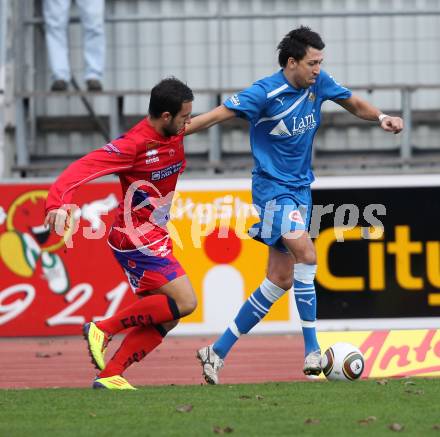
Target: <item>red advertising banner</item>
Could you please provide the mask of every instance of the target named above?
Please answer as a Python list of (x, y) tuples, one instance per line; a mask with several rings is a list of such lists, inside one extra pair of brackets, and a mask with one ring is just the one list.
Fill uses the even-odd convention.
[[(419, 185), (409, 186), (410, 178), (377, 178), (377, 187), (370, 187), (372, 180), (330, 178), (314, 185), (314, 200), (318, 215), (313, 211), (311, 233), (317, 249), (319, 269), (316, 279), (319, 330), (417, 329), (437, 328), (440, 308), (440, 245), (438, 234), (439, 205), (431, 200), (440, 190), (440, 177), (410, 179)], [(135, 299), (126, 277), (107, 244), (107, 235), (121, 195), (118, 182), (98, 183), (81, 186), (74, 195), (77, 223), (65, 246), (65, 239), (44, 229), (44, 205), (50, 183), (0, 184), (0, 336), (79, 335), (84, 322), (110, 316)], [(192, 314), (184, 318), (172, 334), (214, 334), (222, 332), (247, 298), (259, 285), (266, 275), (267, 248), (249, 237), (246, 230), (259, 219), (251, 203), (250, 180), (231, 179), (180, 180), (170, 214), (172, 219), (168, 226), (173, 242), (175, 255), (188, 275), (197, 296), (198, 306)], [(252, 332), (277, 333), (301, 330), (293, 293), (286, 293)], [(378, 218), (382, 232), (377, 237), (369, 234), (371, 223), (366, 218), (371, 207), (384, 209)], [(407, 197), (417, 199), (418, 214), (407, 214)], [(339, 222), (345, 220), (348, 211), (348, 219), (342, 228)]]
[[(77, 220), (71, 234), (63, 237), (47, 231), (43, 225), (45, 216), (44, 207), (49, 184), (0, 184), (0, 337), (23, 336), (79, 335), (84, 322), (108, 317), (135, 299), (124, 273), (107, 243), (107, 235), (121, 195), (119, 184), (115, 183), (93, 183), (79, 188), (72, 199), (78, 207), (74, 214)], [(256, 219), (249, 209), (250, 193), (248, 188), (225, 190), (213, 189), (205, 190), (197, 184), (192, 184), (175, 194), (175, 212), (171, 212), (172, 222), (167, 226), (173, 239), (174, 252), (192, 282), (199, 304), (195, 312), (184, 318), (174, 333), (195, 334), (220, 332), (252, 291), (256, 288), (264, 277), (267, 252), (261, 245), (244, 234), (250, 223)], [(285, 297), (276, 304), (260, 330), (286, 331), (292, 328), (289, 300)], [(229, 230), (228, 238), (217, 237), (219, 226)]]
[(81, 208), (80, 232), (73, 235), (74, 250), (65, 249), (63, 238), (44, 229), (44, 205), (49, 184), (28, 184), (0, 185), (0, 336), (72, 335), (80, 332), (82, 324), (89, 320), (112, 315), (122, 306), (135, 299), (129, 287), (123, 272), (115, 260), (103, 234), (112, 224), (114, 211), (120, 197), (119, 185), (115, 183), (97, 183), (81, 187), (75, 196), (75, 200)]

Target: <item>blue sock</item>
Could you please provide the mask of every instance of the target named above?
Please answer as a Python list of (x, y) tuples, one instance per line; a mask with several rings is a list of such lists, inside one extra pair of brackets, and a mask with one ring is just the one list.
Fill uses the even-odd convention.
[(316, 294), (314, 284), (308, 284), (295, 280), (294, 283), (294, 294), (299, 315), (301, 320), (305, 349), (305, 355), (308, 355), (309, 353), (320, 349), (316, 334)]
[(228, 328), (218, 339), (213, 346), (214, 351), (222, 358), (226, 357), (232, 347), (238, 339), (241, 334), (246, 334), (266, 315), (273, 303), (266, 298), (262, 293), (259, 287), (248, 299), (242, 306), (237, 316)]

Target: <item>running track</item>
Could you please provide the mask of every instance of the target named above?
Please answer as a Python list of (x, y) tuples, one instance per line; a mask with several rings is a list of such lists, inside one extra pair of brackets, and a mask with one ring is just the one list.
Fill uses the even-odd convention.
[[(86, 387), (90, 385), (96, 373), (90, 362), (85, 342), (81, 337), (59, 337), (55, 338), (18, 338), (0, 339), (0, 389), (47, 387)], [(306, 379), (302, 373), (303, 357), (302, 337), (298, 335), (268, 336), (252, 336), (243, 336), (230, 354), (224, 368), (221, 372), (221, 382), (226, 384), (302, 380)], [(162, 345), (140, 363), (133, 364), (124, 375), (134, 385), (202, 384), (203, 380), (201, 376), (201, 368), (195, 356), (196, 349), (213, 342), (213, 337), (175, 337), (166, 338)], [(121, 339), (116, 337), (109, 346), (108, 357), (115, 351)]]

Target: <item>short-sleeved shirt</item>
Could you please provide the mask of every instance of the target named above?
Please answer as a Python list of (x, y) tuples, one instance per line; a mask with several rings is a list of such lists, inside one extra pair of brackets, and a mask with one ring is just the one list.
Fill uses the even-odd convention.
[(250, 125), (250, 141), (255, 165), (252, 176), (272, 179), (287, 187), (292, 188), (310, 185), (314, 179), (311, 165), (313, 140), (321, 121), (321, 105), (326, 100), (348, 99), (351, 95), (351, 91), (337, 83), (329, 74), (322, 70), (318, 76), (315, 83), (306, 89), (296, 89), (286, 79), (282, 70), (270, 76), (261, 79), (248, 88), (228, 98), (224, 103), (227, 108), (236, 112), (238, 116), (249, 121)]

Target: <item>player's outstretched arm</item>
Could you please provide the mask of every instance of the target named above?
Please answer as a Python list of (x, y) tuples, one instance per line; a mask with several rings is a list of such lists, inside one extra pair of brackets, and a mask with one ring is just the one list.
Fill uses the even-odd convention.
[(185, 131), (185, 135), (189, 135), (194, 133), (208, 128), (214, 125), (222, 122), (232, 118), (236, 116), (235, 112), (227, 108), (223, 104), (210, 111), (197, 116), (191, 119), (191, 123), (187, 126)]
[(352, 95), (350, 98), (342, 100), (337, 100), (337, 103), (345, 109), (361, 119), (373, 121), (379, 121), (381, 128), (386, 131), (395, 133), (396, 134), (402, 131), (403, 127), (403, 120), (399, 117), (395, 117), (384, 114), (377, 108), (372, 105), (367, 101), (356, 95)]

